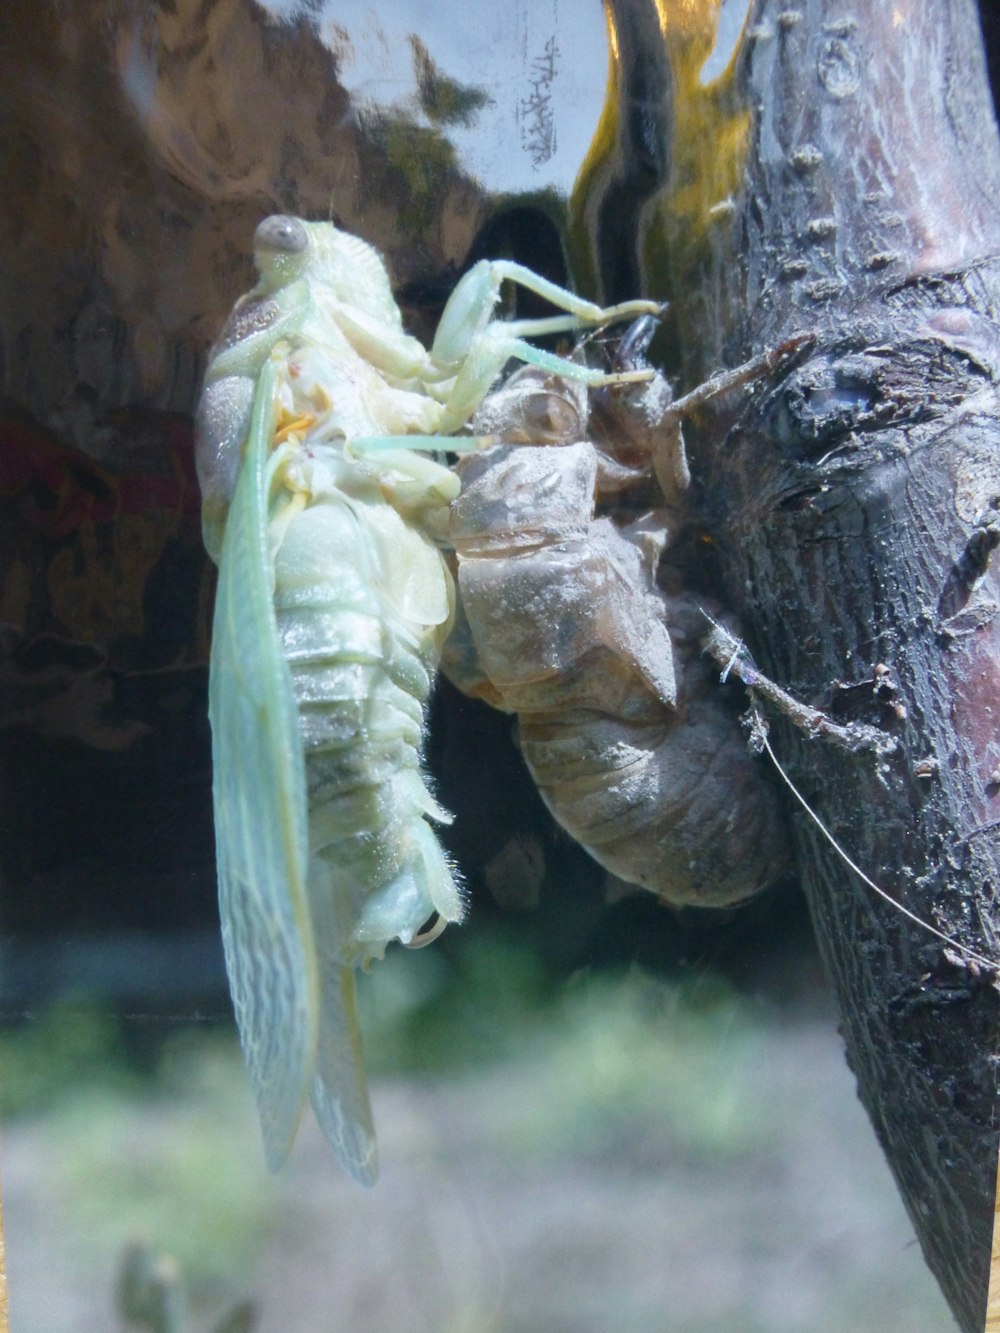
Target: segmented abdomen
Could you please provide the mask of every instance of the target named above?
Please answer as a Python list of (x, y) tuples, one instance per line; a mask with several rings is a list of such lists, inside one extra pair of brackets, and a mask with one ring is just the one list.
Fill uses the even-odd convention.
[(581, 442), (560, 447), (503, 446), (474, 457), (463, 469), (463, 489), (451, 512), (459, 567), (459, 589), (466, 633), (449, 646), (446, 668), (458, 686), (516, 713), (522, 754), (548, 807), (563, 827), (611, 872), (678, 905), (720, 906), (738, 902), (770, 884), (783, 867), (785, 855), (777, 804), (760, 777), (730, 706), (720, 695), (716, 670), (701, 654), (700, 637), (707, 622), (696, 600), (665, 595), (652, 578), (651, 549), (642, 536), (593, 517), (597, 455), (591, 444)]
[[(519, 712), (519, 732), (524, 758), (552, 813), (603, 865), (624, 880), (650, 889), (676, 905), (723, 906), (742, 901), (773, 882), (784, 860), (775, 803), (756, 772), (735, 716), (717, 696), (718, 672), (698, 660), (698, 640), (693, 634), (677, 653), (681, 684), (676, 708), (668, 708), (647, 692), (645, 716), (623, 716), (611, 702), (609, 708), (574, 708), (569, 692), (562, 707)], [(606, 670), (611, 664), (593, 664), (582, 672)]]
[[(376, 508), (334, 493), (296, 513), (284, 528), (275, 556), (275, 607), (279, 633), (292, 678), (306, 759), (311, 891), (331, 893), (323, 909), (335, 915), (337, 962), (361, 966), (383, 953), (386, 941), (397, 935), (407, 943), (435, 911), (452, 920), (461, 915), (460, 899), (450, 869), (424, 815), (447, 820), (428, 790), (419, 764), (424, 712), (450, 609), (443, 593), (436, 608), (408, 605), (407, 586), (417, 583), (417, 595), (433, 586), (448, 589), (439, 552), (384, 504)], [(271, 530), (284, 527), (280, 515)]]

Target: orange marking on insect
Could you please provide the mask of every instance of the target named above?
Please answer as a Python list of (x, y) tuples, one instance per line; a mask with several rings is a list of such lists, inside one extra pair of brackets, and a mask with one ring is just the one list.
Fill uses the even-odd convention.
[[(302, 415), (284, 420), (275, 433), (274, 440), (275, 445), (287, 442), (294, 434), (304, 434), (315, 424), (317, 417), (310, 412)], [(286, 414), (282, 413), (282, 418)]]

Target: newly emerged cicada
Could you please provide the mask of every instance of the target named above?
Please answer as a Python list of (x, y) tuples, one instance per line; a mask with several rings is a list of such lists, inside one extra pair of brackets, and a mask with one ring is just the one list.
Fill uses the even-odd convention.
[[(206, 546), (220, 566), (209, 679), (218, 873), (224, 947), (236, 1015), (272, 1168), (285, 1159), (307, 1099), (340, 1161), (358, 1181), (372, 1183), (377, 1173), (376, 1149), (355, 1009), (354, 969), (382, 956), (389, 940), (417, 944), (463, 914), (461, 892), (429, 822), (449, 819), (429, 790), (420, 764), (425, 706), (454, 610), (452, 580), (438, 544), (460, 481), (430, 454), (459, 442), (442, 439), (464, 427), (512, 357), (588, 385), (646, 376), (602, 372), (537, 349), (525, 339), (632, 317), (658, 308), (642, 300), (602, 310), (513, 263), (481, 261), (461, 280), (443, 312), (431, 350), (405, 332), (382, 259), (372, 247), (332, 225), (276, 216), (261, 222), (254, 241), (259, 284), (237, 304), (209, 362), (197, 426)], [(564, 312), (545, 319), (504, 322), (494, 316), (505, 279), (531, 289)]]

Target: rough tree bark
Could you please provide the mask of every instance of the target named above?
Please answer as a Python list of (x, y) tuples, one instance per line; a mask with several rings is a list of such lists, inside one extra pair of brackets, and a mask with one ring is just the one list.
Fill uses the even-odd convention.
[[(666, 12), (665, 35), (673, 72), (673, 154), (666, 184), (646, 225), (646, 263), (668, 286), (686, 385), (805, 329), (816, 336), (808, 355), (779, 385), (758, 395), (740, 422), (704, 423), (692, 449), (704, 523), (719, 546), (722, 586), (742, 616), (747, 642), (760, 668), (794, 695), (835, 715), (884, 727), (897, 744), (883, 757), (836, 747), (769, 713), (774, 750), (811, 806), (859, 865), (898, 902), (958, 942), (952, 949), (881, 899), (852, 872), (801, 810), (794, 814), (798, 864), (824, 957), (837, 989), (850, 1064), (928, 1259), (963, 1330), (982, 1333), (997, 1153), (996, 1112), (1000, 1006), (996, 970), (967, 956), (997, 959), (1000, 922), (1000, 585), (991, 552), (1000, 540), (1000, 216), (1000, 156), (973, 0), (910, 0), (861, 7), (847, 0), (758, 0), (715, 83), (685, 77), (700, 40), (679, 6)], [(713, 162), (702, 137), (708, 131), (721, 147)], [(615, 10), (623, 24), (634, 7), (622, 0)]]

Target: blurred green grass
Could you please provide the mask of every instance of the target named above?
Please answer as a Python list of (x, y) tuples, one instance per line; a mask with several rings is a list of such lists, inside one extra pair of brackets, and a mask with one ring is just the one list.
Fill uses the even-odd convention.
[(92, 996), (66, 996), (51, 1003), (0, 1031), (0, 1117), (5, 1119), (45, 1111), (68, 1092), (101, 1086), (106, 1092), (117, 1091), (124, 1095), (135, 1089), (136, 1081), (127, 1064), (120, 1023), (111, 1008)]
[(757, 1056), (756, 1023), (747, 1004), (722, 977), (705, 972), (686, 980), (660, 978), (638, 967), (580, 971), (562, 981), (543, 970), (536, 955), (499, 930), (476, 938), (452, 961), (425, 951), (415, 959), (391, 955), (362, 992), (366, 1052), (372, 1072), (450, 1075), (514, 1063), (533, 1067), (533, 1099), (509, 1120), (511, 1142), (497, 1146), (540, 1157), (557, 1156), (571, 1143), (574, 1151), (615, 1152), (620, 1137), (665, 1138), (675, 1159), (678, 1152), (702, 1157), (747, 1152), (760, 1139), (755, 1120), (744, 1113)]
[[(536, 953), (501, 928), (473, 936), (452, 953), (395, 950), (361, 982), (366, 1054), (371, 1076), (456, 1079), (513, 1064), (534, 1069), (534, 1095), (511, 1116), (501, 1096), (488, 1105), (481, 1129), (497, 1152), (539, 1162), (569, 1153), (613, 1156), (627, 1140), (668, 1138), (671, 1149), (702, 1156), (741, 1153), (757, 1134), (739, 1109), (744, 1090), (729, 1076), (720, 1086), (716, 1068), (752, 1061), (753, 1033), (729, 987), (708, 977), (680, 987), (636, 970), (576, 975), (564, 983), (543, 970)], [(144, 1037), (137, 1060), (129, 1023), (94, 996), (56, 1000), (29, 1021), (0, 1033), (0, 1116), (7, 1125), (28, 1119), (43, 1128), (49, 1148), (49, 1183), (59, 1198), (72, 1199), (73, 1223), (92, 1262), (136, 1235), (147, 1235), (178, 1260), (195, 1291), (247, 1275), (273, 1224), (274, 1193), (263, 1185), (259, 1162), (230, 1128), (253, 1117), (250, 1089), (232, 1027), (196, 1024), (160, 1031), (152, 1060)], [(138, 1141), (132, 1133), (138, 1112), (154, 1113), (171, 1109), (155, 1138)]]
[[(41, 1226), (46, 1267), (82, 1289), (99, 1277), (110, 1293), (119, 1255), (139, 1235), (180, 1264), (199, 1320), (243, 1295), (270, 1289), (294, 1254), (307, 1275), (328, 1264), (315, 1236), (327, 1235), (352, 1282), (371, 1283), (359, 1266), (376, 1260), (354, 1234), (385, 1234), (405, 1282), (422, 1281), (428, 1261), (413, 1238), (429, 1226), (461, 1227), (469, 1210), (488, 1209), (493, 1244), (519, 1264), (537, 1262), (537, 1291), (548, 1281), (547, 1245), (583, 1269), (572, 1294), (553, 1295), (546, 1328), (602, 1329), (617, 1302), (616, 1326), (652, 1331), (709, 1328), (678, 1312), (665, 1324), (645, 1271), (624, 1272), (612, 1287), (595, 1285), (602, 1259), (581, 1260), (598, 1235), (610, 1255), (631, 1255), (646, 1236), (683, 1249), (685, 1232), (711, 1234), (724, 1207), (748, 1236), (730, 1256), (759, 1251), (765, 1273), (787, 1249), (791, 1300), (803, 1210), (827, 1216), (816, 1235), (875, 1237), (900, 1208), (885, 1177), (851, 1222), (853, 1180), (844, 1181), (843, 1198), (813, 1197), (824, 1153), (845, 1151), (822, 1138), (840, 1130), (827, 1116), (829, 1066), (813, 1070), (792, 1052), (810, 1049), (808, 1031), (833, 1032), (832, 1012), (808, 1029), (791, 1010), (745, 995), (711, 970), (665, 977), (634, 967), (581, 970), (561, 978), (541, 964), (536, 949), (503, 926), (470, 931), (449, 950), (394, 951), (362, 981), (362, 1018), (386, 1178), (368, 1195), (341, 1176), (311, 1125), (285, 1173), (265, 1174), (249, 1084), (231, 1024), (137, 1024), (93, 998), (67, 998), (0, 1036), (0, 1114), (8, 1141), (13, 1133), (33, 1165), (7, 1215), (13, 1311), (17, 1312), (19, 1236)], [(935, 1333), (950, 1326), (915, 1253), (904, 1277), (884, 1277), (901, 1322), (866, 1322), (872, 1293), (862, 1280), (837, 1282), (839, 1306), (797, 1321), (746, 1314), (734, 1331), (907, 1329), (907, 1333)], [(614, 1211), (588, 1217), (581, 1236), (552, 1237), (535, 1215), (591, 1187), (598, 1211), (611, 1197)], [(530, 1326), (510, 1311), (488, 1317), (485, 1297), (470, 1328), (515, 1333)], [(293, 1327), (349, 1330), (383, 1327), (358, 1315)], [(28, 1324), (42, 1333), (63, 1333), (82, 1324), (51, 1319)], [(421, 1300), (436, 1311), (434, 1280)], [(441, 1315), (435, 1329), (461, 1328)], [(400, 1330), (424, 1328), (414, 1315)]]

